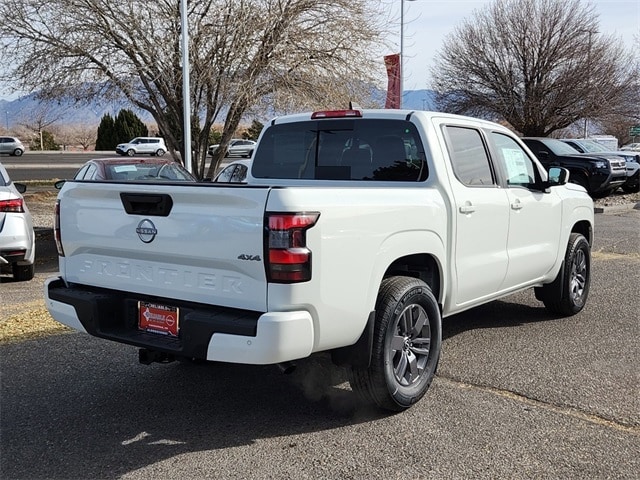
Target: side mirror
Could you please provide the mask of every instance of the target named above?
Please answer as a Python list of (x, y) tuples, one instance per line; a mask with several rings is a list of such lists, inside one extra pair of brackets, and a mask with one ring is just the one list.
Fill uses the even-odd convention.
[(564, 185), (568, 182), (569, 178), (569, 172), (566, 168), (560, 167), (551, 167), (548, 172), (548, 182), (549, 186), (553, 186)]
[(64, 180), (60, 180), (54, 183), (54, 187), (59, 190), (61, 189), (66, 182), (66, 180), (62, 179)]

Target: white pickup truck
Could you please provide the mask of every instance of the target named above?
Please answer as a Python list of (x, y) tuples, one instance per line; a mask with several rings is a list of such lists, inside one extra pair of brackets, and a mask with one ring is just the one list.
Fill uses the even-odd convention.
[(568, 171), (557, 167), (546, 171), (516, 135), (498, 124), (466, 117), (422, 111), (349, 109), (287, 116), (271, 120), (261, 134), (246, 184), (97, 182), (67, 181), (58, 196), (55, 233), (59, 254), (59, 275), (45, 282), (46, 306), (55, 320), (101, 338), (139, 347), (141, 363), (185, 358), (237, 363), (285, 365), (318, 352), (330, 352), (335, 363), (349, 367), (351, 386), (360, 399), (391, 411), (408, 408), (425, 394), (434, 376), (440, 355), (442, 318), (530, 287), (551, 313), (574, 315), (584, 307), (590, 286), (590, 247), (593, 237), (593, 202), (582, 187), (567, 183)]

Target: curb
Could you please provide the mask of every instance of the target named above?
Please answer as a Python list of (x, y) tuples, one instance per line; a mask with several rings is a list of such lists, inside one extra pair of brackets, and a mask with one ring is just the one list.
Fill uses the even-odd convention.
[(640, 210), (640, 202), (634, 203), (630, 203), (626, 204), (616, 205), (606, 206), (608, 205), (600, 206), (594, 206), (594, 213), (600, 213), (604, 214), (613, 213), (618, 213), (625, 212), (631, 210)]

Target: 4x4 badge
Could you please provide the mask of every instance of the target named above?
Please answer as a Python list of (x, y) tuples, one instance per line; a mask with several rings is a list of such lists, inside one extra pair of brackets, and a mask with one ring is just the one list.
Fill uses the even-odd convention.
[(145, 243), (151, 243), (155, 238), (157, 234), (157, 230), (155, 226), (151, 220), (147, 219), (142, 219), (144, 220), (140, 221), (136, 229), (136, 233), (137, 233), (141, 241)]

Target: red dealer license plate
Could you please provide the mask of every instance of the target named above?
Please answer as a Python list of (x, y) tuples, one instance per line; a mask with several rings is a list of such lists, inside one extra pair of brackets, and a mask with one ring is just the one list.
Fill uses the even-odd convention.
[(179, 328), (179, 309), (176, 307), (138, 301), (138, 329), (153, 333), (174, 336), (178, 336)]

